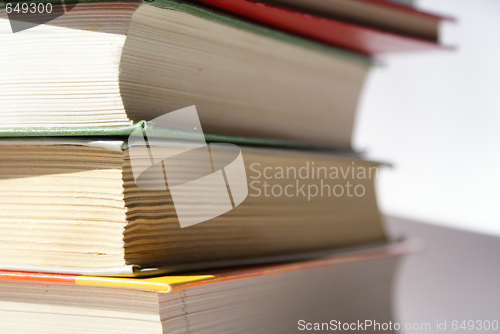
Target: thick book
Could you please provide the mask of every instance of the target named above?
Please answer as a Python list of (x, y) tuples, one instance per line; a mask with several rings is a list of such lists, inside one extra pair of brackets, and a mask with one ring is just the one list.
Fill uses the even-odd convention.
[(333, 255), (313, 260), (183, 275), (135, 279), (5, 271), (0, 271), (0, 320), (2, 324), (2, 333), (121, 333), (125, 334), (184, 333), (293, 333), (312, 328), (327, 330), (343, 330), (346, 324), (356, 323), (357, 330), (360, 323), (366, 332), (393, 332), (388, 330), (389, 322), (394, 326), (392, 314), (392, 283), (399, 258), (416, 250), (409, 242), (404, 242)]
[[(247, 0), (196, 0), (196, 2), (210, 6), (286, 31), (315, 40), (371, 56), (391, 53), (450, 49), (438, 44), (438, 23), (444, 18), (389, 5), (384, 1), (365, 4), (364, 2), (348, 0), (346, 5), (359, 3), (366, 6), (375, 6), (369, 19), (384, 15), (376, 11), (385, 13), (384, 19), (388, 20), (386, 11), (393, 14), (394, 27), (388, 30), (380, 29), (376, 24), (374, 28), (364, 20), (362, 16), (356, 23), (352, 23), (348, 18), (334, 19), (324, 15), (311, 14), (285, 7), (262, 2), (258, 2)], [(358, 14), (364, 8), (356, 8), (352, 15)], [(414, 29), (413, 33), (405, 34), (410, 29)], [(310, 2), (305, 2), (306, 6), (310, 6)], [(346, 8), (341, 6), (340, 11)], [(321, 3), (326, 4), (327, 0)]]
[[(90, 137), (34, 138), (5, 138), (0, 141), (0, 236), (0, 268), (44, 270), (77, 273), (139, 274), (152, 269), (170, 272), (271, 260), (304, 253), (314, 253), (387, 241), (377, 206), (374, 184), (378, 175), (378, 163), (366, 161), (356, 156), (323, 151), (241, 146), (239, 156), (231, 159), (241, 164), (241, 169), (220, 167), (214, 157), (215, 148), (210, 144), (211, 155), (207, 169), (202, 170), (203, 161), (194, 159), (189, 153), (194, 151), (191, 143), (173, 136), (165, 146), (150, 140), (148, 145), (112, 137), (105, 140)], [(139, 183), (137, 168), (141, 171), (164, 164), (160, 179), (164, 188), (148, 188)], [(230, 190), (231, 203), (224, 182), (198, 183), (194, 192), (180, 186), (205, 177), (220, 175), (221, 171)], [(153, 164), (151, 152), (156, 156), (181, 156), (173, 166), (166, 160)], [(215, 195), (216, 191), (225, 192), (226, 202)], [(223, 146), (217, 156), (226, 154)]]
[(308, 144), (349, 149), (357, 102), (365, 76), (373, 62), (367, 57), (256, 24), (201, 6), (172, 0), (156, 0), (152, 2), (132, 1), (81, 1), (65, 14), (44, 24), (12, 34), (5, 8), (0, 10), (0, 57), (8, 66), (3, 69), (0, 79), (0, 123), (7, 128), (47, 128), (125, 126), (144, 120), (150, 120), (171, 111), (196, 104), (204, 131), (221, 134), (301, 141)]

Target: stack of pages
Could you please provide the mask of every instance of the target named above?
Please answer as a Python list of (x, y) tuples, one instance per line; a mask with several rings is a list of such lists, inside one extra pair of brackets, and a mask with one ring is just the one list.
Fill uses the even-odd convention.
[(4, 333), (48, 333), (280, 333), (312, 328), (317, 324), (340, 329), (341, 324), (368, 319), (382, 323), (391, 322), (391, 283), (398, 258), (414, 250), (410, 243), (387, 239), (377, 206), (375, 184), (380, 164), (366, 159), (352, 150), (351, 141), (357, 104), (365, 77), (377, 56), (383, 53), (438, 49), (438, 25), (444, 18), (418, 11), (410, 7), (381, 0), (274, 0), (263, 3), (243, 0), (200, 0), (192, 3), (172, 0), (133, 1), (40, 1), (44, 10), (35, 25), (22, 5), (32, 8), (33, 1), (0, 3), (0, 55), (4, 64), (0, 78), (0, 319)]

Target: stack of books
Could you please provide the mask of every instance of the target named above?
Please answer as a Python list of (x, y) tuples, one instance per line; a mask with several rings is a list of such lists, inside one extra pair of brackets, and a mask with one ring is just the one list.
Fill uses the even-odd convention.
[(0, 55), (3, 61), (0, 80), (0, 317), (3, 333), (277, 333), (305, 330), (342, 330), (355, 323), (373, 331), (391, 322), (391, 283), (398, 259), (413, 250), (411, 243), (387, 239), (377, 206), (375, 188), (379, 165), (352, 151), (351, 142), (356, 106), (366, 75), (378, 54), (443, 48), (438, 42), (438, 25), (444, 18), (384, 0), (277, 0), (264, 3), (242, 0), (200, 0), (193, 3), (173, 0), (121, 1), (51, 1), (36, 1), (37, 21), (28, 15), (34, 1), (4, 3), (0, 13)]

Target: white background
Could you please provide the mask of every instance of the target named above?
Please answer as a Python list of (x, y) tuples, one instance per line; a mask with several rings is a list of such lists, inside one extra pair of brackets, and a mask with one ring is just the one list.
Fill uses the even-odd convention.
[(367, 150), (370, 158), (385, 160), (394, 163), (394, 168), (382, 171), (378, 183), (380, 206), (384, 212), (449, 226), (493, 234), (500, 236), (500, 0), (421, 0), (416, 3), (418, 8), (455, 17), (458, 22), (443, 24), (441, 28), (441, 40), (444, 44), (458, 46), (456, 52), (426, 52), (384, 57), (385, 67), (373, 69), (368, 78), (359, 107), (354, 140), (355, 148)]

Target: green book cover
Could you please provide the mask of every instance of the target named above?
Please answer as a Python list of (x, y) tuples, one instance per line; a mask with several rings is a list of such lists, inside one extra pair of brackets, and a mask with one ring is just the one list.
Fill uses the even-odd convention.
[[(127, 126), (97, 127), (48, 128), (0, 128), (0, 140), (3, 138), (58, 138), (65, 137), (72, 138), (105, 139), (118, 138), (123, 139), (131, 135), (135, 130), (140, 129), (148, 132), (148, 137), (152, 136), (158, 138), (182, 140), (189, 140), (193, 138), (194, 134), (189, 132), (171, 128), (162, 127), (150, 122), (141, 121)], [(302, 142), (287, 140), (283, 140), (240, 136), (236, 136), (208, 133), (204, 133), (206, 142), (215, 142), (230, 143), (238, 145), (270, 147), (299, 149), (318, 151), (343, 152), (346, 154), (359, 154), (348, 150), (337, 150), (330, 148), (310, 145)]]

